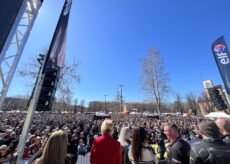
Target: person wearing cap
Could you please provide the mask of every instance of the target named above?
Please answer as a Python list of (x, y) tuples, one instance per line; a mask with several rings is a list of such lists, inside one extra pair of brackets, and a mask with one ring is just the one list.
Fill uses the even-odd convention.
[(121, 146), (119, 142), (115, 140), (112, 136), (113, 132), (113, 124), (112, 120), (107, 119), (105, 120), (104, 120), (101, 126), (101, 134), (103, 135), (94, 139), (93, 144), (91, 149), (90, 162), (92, 164), (121, 164), (122, 160)]

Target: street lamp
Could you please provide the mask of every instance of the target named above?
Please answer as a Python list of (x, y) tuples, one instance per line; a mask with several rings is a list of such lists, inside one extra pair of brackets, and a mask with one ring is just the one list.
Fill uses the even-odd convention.
[(122, 94), (122, 89), (123, 85), (121, 84), (119, 85), (120, 89), (120, 109), (121, 113), (122, 111), (123, 103), (122, 105), (123, 102), (122, 97), (123, 99)]
[(105, 93), (104, 97), (105, 95), (105, 105), (104, 114), (106, 111), (106, 97), (107, 95)]

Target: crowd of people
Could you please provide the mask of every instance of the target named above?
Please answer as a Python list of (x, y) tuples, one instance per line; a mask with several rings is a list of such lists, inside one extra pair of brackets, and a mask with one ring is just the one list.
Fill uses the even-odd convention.
[[(70, 163), (85, 164), (89, 163), (94, 164), (147, 164), (167, 162), (168, 163), (180, 163), (185, 164), (194, 163), (228, 163), (230, 148), (230, 122), (228, 119), (220, 118), (214, 121), (196, 117), (170, 116), (164, 116), (158, 118), (138, 116), (123, 116), (116, 114), (111, 115), (111, 119), (99, 119), (92, 114), (87, 113), (77, 114), (63, 114), (41, 113), (36, 113), (33, 119), (28, 137), (26, 141), (23, 158), (37, 164), (53, 164)], [(10, 113), (0, 112), (0, 163), (8, 162), (12, 163), (17, 156), (17, 148), (25, 117), (25, 113)], [(158, 145), (156, 149), (153, 145)], [(192, 141), (200, 141), (195, 143)], [(165, 156), (167, 151), (167, 157)]]

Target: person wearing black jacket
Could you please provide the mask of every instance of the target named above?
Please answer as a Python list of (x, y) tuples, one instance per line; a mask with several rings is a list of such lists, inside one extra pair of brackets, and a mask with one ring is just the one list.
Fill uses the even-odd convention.
[(200, 132), (203, 138), (204, 139), (200, 142), (193, 145), (192, 146), (190, 156), (190, 164), (226, 164), (230, 162), (230, 146), (222, 141), (221, 136), (221, 134), (217, 126), (214, 121), (208, 120), (203, 120), (199, 125)]
[(164, 125), (164, 133), (165, 133), (167, 137), (170, 142), (169, 146), (167, 147), (169, 148), (168, 153), (168, 164), (189, 164), (189, 160), (190, 146), (187, 142), (180, 137), (180, 132), (178, 126), (175, 124), (170, 124), (170, 123)]
[(230, 134), (226, 134), (228, 135), (224, 135), (222, 138), (223, 142), (228, 143), (226, 144), (230, 145)]
[(215, 120), (215, 122), (218, 127), (219, 128), (222, 135), (222, 137), (223, 141), (229, 145), (230, 145), (230, 120), (226, 118), (219, 118)]

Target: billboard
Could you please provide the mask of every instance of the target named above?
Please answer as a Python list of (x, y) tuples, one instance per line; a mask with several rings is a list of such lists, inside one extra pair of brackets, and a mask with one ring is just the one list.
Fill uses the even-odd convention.
[(19, 12), (22, 7), (23, 3), (26, 0), (1, 0), (0, 3), (0, 53), (1, 53), (3, 48), (5, 44), (9, 34), (14, 24), (18, 14), (19, 14)]
[(203, 85), (205, 89), (212, 88), (213, 86), (213, 84), (211, 80), (205, 80), (204, 82), (203, 80)]
[(216, 40), (212, 45), (212, 51), (216, 62), (220, 73), (226, 89), (227, 93), (230, 94), (230, 61), (230, 54), (223, 36), (222, 36)]

